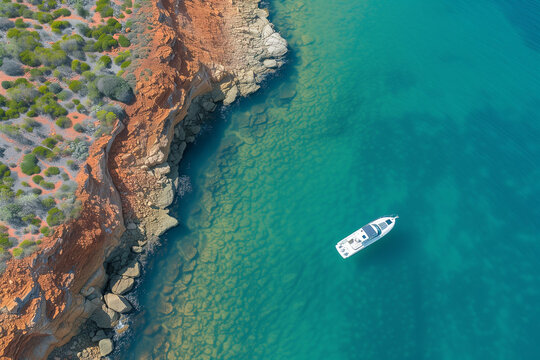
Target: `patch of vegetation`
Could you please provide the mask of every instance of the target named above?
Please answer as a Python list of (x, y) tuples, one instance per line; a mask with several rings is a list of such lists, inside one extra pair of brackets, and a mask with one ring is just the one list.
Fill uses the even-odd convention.
[(20, 258), (23, 254), (23, 249), (19, 248), (14, 248), (12, 251), (12, 255), (16, 258)]
[(32, 154), (36, 155), (39, 158), (44, 158), (51, 159), (54, 157), (54, 153), (49, 149), (47, 147), (41, 146), (37, 146), (37, 147), (33, 149)]
[(37, 157), (33, 154), (28, 154), (24, 155), (23, 159), (20, 165), (21, 170), (24, 174), (29, 175), (39, 174), (41, 172), (41, 168), (37, 165), (38, 161)]
[(68, 128), (72, 126), (72, 121), (68, 118), (64, 116), (60, 116), (56, 121), (56, 125), (64, 129)]
[(40, 182), (44, 180), (44, 178), (40, 175), (35, 175), (32, 177), (32, 181), (37, 184), (39, 185)]
[(61, 224), (65, 219), (66, 218), (64, 213), (59, 209), (55, 207), (53, 207), (47, 212), (47, 216), (46, 221), (49, 226), (56, 226)]
[(48, 168), (44, 171), (45, 176), (49, 177), (52, 176), (60, 174), (60, 171), (58, 167), (52, 166)]
[(129, 47), (131, 44), (130, 40), (126, 37), (123, 35), (119, 35), (118, 39), (118, 43), (119, 43), (121, 47)]
[(76, 59), (72, 61), (71, 65), (71, 69), (76, 72), (80, 74), (83, 72), (88, 71), (90, 70), (90, 66), (86, 63)]
[(115, 76), (103, 76), (97, 80), (96, 85), (97, 89), (104, 95), (112, 99), (128, 104), (134, 100), (134, 96), (133, 91), (129, 84), (123, 79), (119, 77)]

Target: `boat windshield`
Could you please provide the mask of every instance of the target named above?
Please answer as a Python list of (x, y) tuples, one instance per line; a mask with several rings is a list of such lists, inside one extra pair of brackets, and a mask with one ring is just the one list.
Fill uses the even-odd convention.
[(382, 231), (380, 227), (378, 226), (380, 225), (374, 224), (371, 225), (376, 229), (378, 235), (381, 234)]
[[(376, 236), (380, 233), (380, 229), (375, 229), (370, 225), (366, 225), (362, 227), (362, 229), (370, 239)], [(377, 232), (378, 230), (379, 232), (379, 233)]]

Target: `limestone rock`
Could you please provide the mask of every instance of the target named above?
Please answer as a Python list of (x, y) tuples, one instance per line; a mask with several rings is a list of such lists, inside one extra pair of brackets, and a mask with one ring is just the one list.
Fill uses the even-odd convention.
[(134, 279), (130, 277), (117, 277), (112, 279), (111, 284), (111, 290), (114, 294), (121, 295), (122, 295), (128, 292), (133, 288), (134, 284)]
[(223, 99), (223, 104), (225, 105), (229, 105), (234, 102), (238, 94), (238, 89), (236, 85), (234, 85), (227, 91), (224, 101)]
[(104, 296), (104, 299), (108, 307), (113, 310), (120, 313), (126, 313), (132, 310), (132, 307), (128, 300), (123, 297), (123, 296), (111, 293), (109, 293)]
[(272, 59), (267, 59), (263, 61), (263, 65), (267, 68), (271, 68), (270, 69), (278, 67), (278, 64), (276, 60)]
[(121, 276), (126, 277), (136, 278), (140, 276), (141, 271), (140, 262), (136, 261), (121, 271), (120, 274)]
[(99, 341), (99, 345), (100, 353), (101, 356), (106, 356), (108, 355), (113, 351), (114, 347), (113, 343), (111, 339), (106, 338)]

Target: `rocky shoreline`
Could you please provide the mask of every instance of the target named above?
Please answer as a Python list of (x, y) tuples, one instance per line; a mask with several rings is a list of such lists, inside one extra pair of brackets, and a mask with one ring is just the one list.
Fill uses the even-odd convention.
[[(95, 271), (85, 275), (87, 279), (74, 298), (79, 298), (78, 305), (63, 310), (76, 315), (59, 337), (59, 328), (42, 330), (21, 343), (36, 347), (37, 351), (18, 347), (11, 353), (26, 358), (37, 359), (46, 357), (56, 346), (67, 344), (52, 352), (49, 359), (68, 358), (91, 359), (109, 355), (114, 349), (113, 336), (126, 330), (125, 317), (134, 308), (129, 298), (143, 270), (141, 264), (164, 232), (179, 223), (169, 215), (168, 207), (172, 204), (180, 186), (178, 167), (187, 146), (194, 141), (206, 121), (219, 104), (229, 105), (241, 96), (246, 96), (258, 90), (264, 78), (283, 65), (283, 58), (287, 51), (287, 43), (274, 29), (268, 18), (267, 10), (259, 8), (259, 0), (247, 1), (217, 2), (211, 4), (187, 1), (184, 13), (179, 8), (179, 3), (165, 4), (160, 1), (152, 3), (152, 22), (155, 27), (155, 34), (149, 63), (158, 59), (165, 67), (154, 70), (153, 79), (144, 80), (147, 64), (141, 63), (137, 81), (138, 103), (127, 108), (128, 118), (125, 130), (121, 123), (104, 148), (107, 165), (100, 176), (107, 177), (110, 171), (112, 193), (119, 197), (119, 208), (115, 223), (105, 230), (117, 240), (107, 241), (109, 250), (103, 250), (102, 264), (94, 266)], [(198, 249), (190, 247), (186, 253), (184, 269), (193, 268)], [(168, 74), (174, 67), (176, 80)], [(47, 341), (42, 341), (43, 333), (47, 334)], [(217, 36), (208, 33), (217, 31)]]

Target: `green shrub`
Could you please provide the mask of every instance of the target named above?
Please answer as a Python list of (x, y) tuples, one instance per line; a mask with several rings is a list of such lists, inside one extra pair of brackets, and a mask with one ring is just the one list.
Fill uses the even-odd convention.
[(37, 184), (38, 184), (45, 179), (40, 175), (35, 175), (32, 177), (32, 181)]
[(56, 226), (60, 224), (65, 220), (65, 216), (63, 212), (57, 208), (53, 207), (47, 212), (47, 216), (46, 221), (49, 226)]
[(22, 181), (21, 184), (22, 186), (27, 187), (31, 187), (31, 185), (27, 182), (26, 181)]
[(35, 47), (35, 54), (43, 65), (57, 67), (66, 63), (69, 59), (65, 51), (61, 49), (46, 48), (40, 47)]
[(121, 47), (129, 47), (131, 44), (128, 38), (123, 35), (119, 35), (118, 39), (118, 43), (119, 43)]
[(14, 248), (12, 251), (12, 255), (16, 258), (20, 258), (23, 254), (23, 249), (19, 248)]
[(78, 104), (80, 105), (77, 105), (76, 110), (81, 113), (85, 112), (86, 110), (86, 109), (82, 104)]
[(86, 129), (79, 123), (78, 123), (73, 126), (73, 128), (74, 130), (80, 133), (84, 133)]
[(49, 227), (45, 226), (41, 228), (40, 231), (44, 236), (49, 236), (51, 232)]
[(53, 147), (59, 142), (55, 139), (50, 137), (45, 139), (42, 142), (42, 144), (51, 149), (55, 148)]
[(69, 89), (74, 92), (76, 93), (80, 91), (83, 87), (84, 86), (82, 82), (79, 80), (73, 80), (69, 82)]
[(32, 188), (32, 190), (31, 190), (33, 194), (38, 195), (40, 195), (42, 192), (42, 190), (38, 188)]
[(40, 22), (42, 24), (48, 23), (52, 21), (53, 21), (53, 16), (50, 14), (43, 12), (38, 12), (34, 14), (34, 18)]
[(49, 85), (48, 86), (48, 90), (53, 93), (56, 94), (60, 93), (62, 90), (62, 86), (55, 82), (54, 82)]
[(23, 19), (19, 18), (15, 20), (15, 27), (20, 28), (25, 28), (29, 27), (29, 24), (24, 22)]
[(94, 80), (96, 76), (93, 72), (89, 71), (84, 71), (82, 74), (82, 75), (86, 80), (90, 81)]
[(49, 209), (50, 209), (56, 205), (56, 203), (55, 199), (51, 197), (48, 197), (41, 200), (41, 204), (42, 204), (44, 208)]
[(23, 50), (19, 55), (19, 60), (24, 64), (32, 67), (36, 67), (40, 65), (41, 65), (41, 63), (37, 56), (36, 57), (35, 53), (29, 50)]
[(48, 168), (44, 171), (44, 174), (49, 177), (52, 176), (60, 174), (60, 171), (58, 167), (52, 166)]
[(55, 100), (55, 95), (51, 93), (47, 93), (36, 100), (36, 105), (40, 112), (47, 114), (53, 117), (64, 116), (68, 114), (67, 110), (57, 103), (56, 98)]
[(77, 14), (83, 18), (86, 18), (89, 14), (89, 13), (84, 7), (81, 3), (76, 3), (75, 6), (75, 8), (77, 12)]
[[(25, 105), (30, 105), (34, 103), (34, 102), (40, 95), (39, 91), (37, 90), (30, 84), (18, 83), (20, 85), (14, 86), (7, 90), (7, 94), (9, 98), (17, 103), (17, 109), (21, 112), (26, 112), (26, 110), (20, 109)], [(13, 105), (9, 107), (14, 107)], [(17, 81), (14, 83), (17, 84)]]
[(54, 11), (53, 10), (52, 16), (56, 19), (63, 16), (69, 16), (71, 15), (71, 11), (65, 8), (61, 8)]
[(5, 80), (1, 82), (1, 84), (2, 88), (6, 89), (10, 89), (8, 88), (12, 87), (13, 83), (10, 81)]
[(96, 87), (101, 93), (110, 98), (124, 103), (131, 103), (134, 99), (134, 95), (132, 90), (128, 83), (122, 78), (116, 76), (112, 76), (104, 76), (98, 79), (96, 83)]
[(40, 37), (38, 32), (15, 28), (12, 28), (7, 31), (7, 38), (11, 40), (11, 41), (20, 51), (27, 50), (33, 50), (40, 45)]
[(118, 47), (118, 43), (116, 39), (111, 35), (109, 34), (102, 34), (94, 44), (93, 46), (93, 50), (97, 52), (101, 52), (108, 51), (112, 49)]
[(51, 30), (56, 33), (60, 33), (65, 29), (71, 26), (71, 25), (68, 21), (64, 20), (56, 20), (51, 23)]
[(102, 55), (104, 56), (101, 56), (98, 62), (98, 64), (102, 65), (103, 67), (110, 68), (112, 61), (110, 57), (106, 55)]
[(33, 154), (26, 154), (23, 158), (23, 159), (20, 165), (21, 170), (24, 174), (28, 175), (32, 175), (37, 174), (41, 172), (41, 168), (37, 165), (38, 161), (37, 157)]
[(4, 228), (6, 229), (6, 232), (4, 232), (0, 233), (0, 246), (5, 249), (13, 246), (12, 242), (9, 240), (9, 236), (7, 232), (7, 228), (3, 227)]
[(33, 149), (32, 154), (33, 154), (40, 158), (47, 158), (49, 159), (53, 157), (54, 155), (52, 151), (46, 147), (42, 146), (37, 146), (37, 147)]
[(39, 185), (48, 190), (51, 190), (55, 188), (55, 184), (50, 182), (45, 181), (41, 181)]
[(35, 242), (31, 240), (25, 239), (27, 240), (23, 240), (19, 245), (20, 248), (24, 249), (29, 247), (35, 245)]
[(131, 63), (131, 61), (126, 61), (121, 64), (121, 68), (124, 69), (128, 67)]
[(71, 127), (72, 125), (72, 121), (68, 118), (64, 116), (57, 118), (56, 123), (57, 127), (58, 126), (65, 129)]
[(61, 92), (57, 94), (58, 99), (63, 100), (61, 101), (65, 101), (69, 99), (70, 99), (73, 94), (70, 91), (66, 90), (62, 90)]

